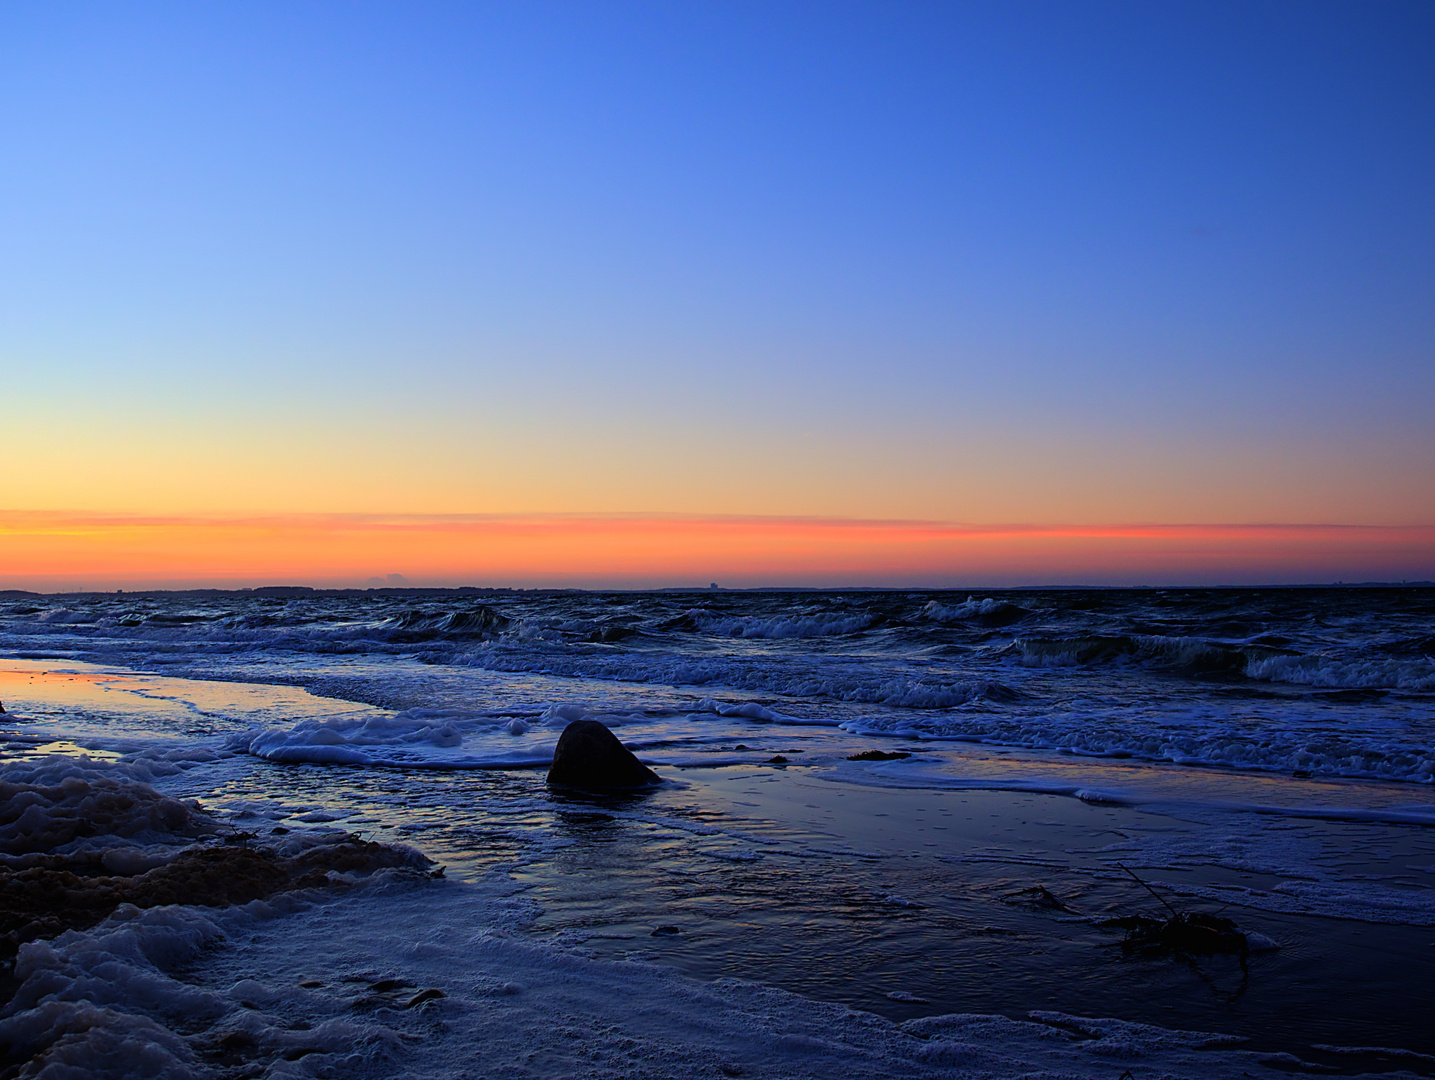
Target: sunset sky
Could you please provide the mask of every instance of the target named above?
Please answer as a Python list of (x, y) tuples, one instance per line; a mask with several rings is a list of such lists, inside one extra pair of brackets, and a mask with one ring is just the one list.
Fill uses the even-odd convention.
[(362, 583), (395, 572), (418, 584), (1091, 584), (1435, 579), (1435, 4), (1413, 3), (762, 3), (11, 3), (0, 14), (0, 589)]

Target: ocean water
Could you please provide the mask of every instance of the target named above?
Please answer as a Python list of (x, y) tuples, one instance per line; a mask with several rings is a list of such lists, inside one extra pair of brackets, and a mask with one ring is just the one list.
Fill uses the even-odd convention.
[[(97, 785), (105, 775), (199, 803), (218, 825), (272, 838), (345, 831), (412, 848), (447, 868), (443, 885), (378, 877), (349, 895), (227, 910), (172, 908), (132, 914), (31, 955), (0, 1025), (70, 1024), (81, 1006), (114, 1016), (66, 1036), (82, 1069), (138, 1039), (158, 1063), (149, 1075), (668, 1075), (681, 1068), (727, 1075), (999, 1075), (1015, 1067), (1104, 1076), (1117, 1060), (1217, 1076), (1298, 1061), (1346, 1071), (1431, 1070), (1428, 1002), (1435, 952), (1435, 590), (1416, 588), (1219, 590), (529, 592), (501, 590), (0, 595), (0, 780)], [(564, 724), (597, 717), (669, 782), (647, 796), (592, 798), (548, 790), (543, 773)], [(1233, 917), (1254, 946), (1246, 959), (1129, 955), (1104, 918), (1163, 912), (1163, 905)], [(338, 991), (366, 971), (444, 987), (447, 997), (414, 1010), (355, 1004)], [(98, 825), (91, 832), (135, 860), (164, 858), (165, 836)], [(243, 1021), (249, 1057), (196, 1051)], [(152, 995), (104, 992), (85, 956)], [(480, 1024), (489, 1059), (472, 1049)]]

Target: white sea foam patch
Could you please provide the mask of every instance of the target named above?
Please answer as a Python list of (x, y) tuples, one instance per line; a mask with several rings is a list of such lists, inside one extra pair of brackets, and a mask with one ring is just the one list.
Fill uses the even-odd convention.
[(182, 802), (162, 794), (149, 784), (155, 775), (142, 764), (103, 764), (84, 759), (57, 756), (34, 761), (15, 762), (0, 766), (0, 864), (14, 868), (30, 865), (46, 854), (70, 855), (85, 851), (105, 852), (106, 858), (120, 860), (108, 865), (113, 872), (126, 872), (132, 862), (161, 865), (175, 847), (192, 843), (195, 837), (213, 830), (218, 824), (193, 802)]
[(832, 727), (838, 726), (837, 721), (823, 718), (801, 718), (781, 713), (755, 702), (731, 703), (723, 702), (710, 698), (703, 698), (692, 708), (695, 713), (712, 713), (725, 718), (735, 718), (764, 723), (799, 726)]
[(37, 621), (43, 624), (63, 624), (86, 623), (94, 621), (99, 617), (93, 612), (65, 607), (58, 607), (49, 610), (39, 615)]
[(32, 1076), (185, 1080), (239, 1072), (269, 1077), (450, 1078), (479, 1075), (654, 1080), (680, 1075), (839, 1078), (1066, 1076), (1086, 1080), (1108, 1080), (1118, 1070), (1199, 1078), (1255, 1073), (1262, 1056), (1241, 1050), (1233, 1037), (1047, 1012), (1025, 1021), (974, 1013), (931, 1017), (900, 1023), (736, 979), (701, 983), (645, 963), (595, 960), (576, 942), (555, 948), (518, 932), (532, 913), (496, 886), (375, 887), (324, 903), (253, 904), (221, 911), (179, 907), (120, 911), (97, 928), (27, 947), (17, 969), (20, 990), (0, 1015), (0, 1047)]
[(934, 600), (929, 601), (918, 611), (922, 617), (941, 623), (964, 622), (976, 619), (1009, 618), (1014, 620), (1028, 613), (1027, 609), (1008, 601), (990, 597), (978, 599), (969, 596), (966, 601), (955, 605), (947, 605)]
[(0, 1054), (7, 1064), (25, 1066), (22, 1075), (46, 1078), (112, 1077), (192, 1080), (219, 1075), (212, 1062), (237, 1058), (251, 1066), (250, 1075), (307, 1077), (377, 1074), (400, 1056), (404, 1038), (414, 1039), (419, 1016), (354, 1019), (345, 1008), (351, 1001), (326, 1002), (296, 985), (243, 977), (242, 964), (233, 964), (217, 978), (195, 977), (235, 936), (251, 936), (283, 913), (308, 908), (306, 901), (290, 896), (224, 909), (167, 906), (143, 910), (124, 904), (96, 928), (21, 946), (14, 966), (17, 992), (0, 1013)]
[(1335, 689), (1395, 689), (1420, 692), (1435, 691), (1435, 660), (1428, 657), (1401, 660), (1385, 659), (1364, 659), (1346, 660), (1310, 655), (1282, 656), (1255, 658), (1246, 667), (1247, 677), (1266, 681)]
[(275, 762), (451, 769), (478, 768), (527, 768), (550, 764), (556, 735), (526, 738), (532, 726), (528, 719), (448, 710), (415, 709), (395, 714), (346, 715), (305, 720), (289, 726), (255, 727), (231, 740), (232, 748)]
[(841, 613), (829, 612), (763, 617), (748, 616), (742, 617), (719, 615), (705, 609), (693, 609), (687, 613), (687, 618), (696, 629), (719, 636), (761, 639), (801, 639), (854, 634), (870, 628), (878, 620), (869, 613)]

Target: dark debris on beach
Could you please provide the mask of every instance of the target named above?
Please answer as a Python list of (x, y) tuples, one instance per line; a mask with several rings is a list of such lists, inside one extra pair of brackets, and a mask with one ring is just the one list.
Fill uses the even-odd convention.
[(1141, 915), (1122, 916), (1103, 920), (1102, 926), (1126, 931), (1121, 946), (1126, 954), (1175, 954), (1189, 956), (1236, 955), (1243, 958), (1250, 953), (1249, 939), (1233, 920), (1219, 915), (1196, 912), (1179, 911), (1133, 871), (1122, 864), (1121, 869), (1162, 904), (1171, 915), (1165, 919)]

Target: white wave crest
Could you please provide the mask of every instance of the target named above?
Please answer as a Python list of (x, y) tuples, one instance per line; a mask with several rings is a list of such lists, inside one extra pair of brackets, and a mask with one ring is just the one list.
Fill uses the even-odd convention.
[(935, 600), (928, 601), (920, 610), (919, 614), (928, 619), (939, 622), (961, 622), (979, 618), (1010, 614), (1021, 614), (1024, 610), (1008, 601), (989, 597), (979, 599), (970, 596), (962, 603), (954, 606), (942, 604)]
[[(231, 747), (267, 760), (279, 762), (450, 769), (479, 768), (525, 768), (546, 765), (552, 760), (552, 744), (495, 744), (491, 737), (500, 733), (510, 740), (529, 731), (527, 721), (449, 710), (412, 710), (392, 715), (378, 713), (364, 717), (348, 716), (307, 720), (290, 726), (256, 727), (232, 740)], [(465, 737), (476, 733), (487, 737), (473, 752), (463, 753)]]
[(705, 632), (722, 636), (761, 639), (801, 639), (852, 634), (870, 628), (876, 620), (874, 616), (865, 613), (839, 614), (828, 613), (774, 617), (732, 617), (718, 616), (704, 609), (694, 609), (687, 614), (695, 627)]
[(1435, 661), (1427, 657), (1411, 660), (1339, 660), (1318, 656), (1301, 655), (1297, 656), (1271, 656), (1252, 660), (1246, 667), (1247, 677), (1266, 681), (1335, 689), (1393, 689), (1422, 692), (1435, 691)]

